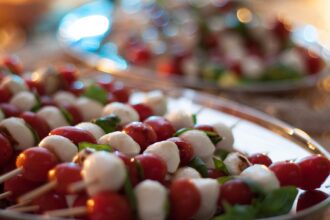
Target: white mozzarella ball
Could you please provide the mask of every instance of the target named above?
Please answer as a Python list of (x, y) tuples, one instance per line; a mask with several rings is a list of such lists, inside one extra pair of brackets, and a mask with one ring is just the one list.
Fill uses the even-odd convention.
[(173, 111), (175, 112), (171, 112), (164, 117), (172, 124), (176, 131), (182, 128), (191, 128), (194, 126), (193, 115), (184, 111)]
[(240, 175), (241, 178), (249, 180), (256, 182), (263, 191), (267, 193), (279, 188), (280, 186), (279, 180), (277, 178), (275, 174), (267, 167), (263, 165), (256, 164), (256, 165), (251, 166), (244, 170)]
[(60, 106), (71, 105), (75, 104), (77, 98), (71, 93), (69, 92), (64, 91), (60, 91), (56, 93), (55, 93), (53, 97), (54, 102)]
[(245, 169), (251, 165), (248, 159), (242, 154), (238, 152), (231, 152), (233, 153), (229, 153), (223, 162), (225, 165), (228, 171), (231, 175), (238, 175)]
[(70, 162), (78, 152), (78, 149), (76, 145), (72, 143), (69, 139), (62, 136), (56, 135), (50, 135), (41, 140), (40, 144), (39, 142), (39, 147), (42, 147), (54, 153), (61, 162)]
[(234, 142), (234, 138), (233, 133), (231, 128), (226, 125), (222, 123), (216, 123), (212, 125), (212, 126), (215, 132), (223, 138), (223, 139), (216, 144), (216, 149), (221, 149), (226, 151), (231, 152), (234, 150), (233, 146)]
[(166, 218), (167, 191), (165, 187), (156, 181), (150, 180), (145, 180), (140, 183), (135, 187), (134, 192), (136, 196), (137, 202), (137, 207), (138, 215), (140, 220), (165, 220)]
[(4, 77), (1, 82), (0, 87), (3, 87), (9, 90), (12, 94), (16, 94), (23, 91), (27, 91), (28, 89), (27, 85), (26, 84), (22, 78), (16, 75), (9, 75), (5, 77)]
[(120, 189), (124, 183), (126, 176), (126, 169), (124, 164), (122, 160), (113, 154), (106, 152), (102, 151), (98, 151), (91, 155), (84, 161), (83, 166), (82, 174), (84, 181), (88, 184), (87, 191), (90, 196), (93, 196), (99, 192), (104, 191), (116, 191)]
[(184, 58), (182, 66), (185, 77), (187, 77), (188, 80), (192, 80), (193, 81), (198, 80), (199, 76), (200, 69), (199, 62), (196, 57), (193, 57), (185, 59)]
[(180, 161), (179, 149), (178, 148), (176, 144), (170, 141), (161, 141), (148, 146), (144, 152), (145, 154), (148, 153), (154, 154), (162, 158), (165, 162), (167, 166), (167, 169), (169, 173), (174, 173), (177, 169), (179, 165)]
[(212, 155), (213, 155), (214, 151), (215, 151), (215, 147), (209, 138), (203, 131), (195, 130), (189, 130), (180, 135), (180, 138), (187, 142), (193, 147), (194, 151), (194, 155), (197, 156), (201, 157), (206, 158)]
[(1, 121), (0, 124), (1, 129), (5, 129), (8, 133), (17, 143), (14, 147), (15, 147), (15, 150), (22, 150), (35, 146), (35, 141), (34, 136), (32, 132), (28, 127), (23, 119), (14, 117), (10, 117)]
[(47, 68), (40, 68), (36, 70), (36, 71), (32, 73), (31, 78), (36, 81), (43, 85), (43, 86), (45, 89), (46, 94), (52, 94), (61, 88), (63, 82), (60, 76), (54, 68), (50, 67), (45, 67)]
[(74, 126), (77, 127), (89, 132), (93, 137), (97, 140), (104, 135), (105, 135), (105, 133), (103, 129), (99, 126), (93, 123), (89, 122), (84, 122), (80, 123)]
[(241, 65), (242, 71), (245, 77), (252, 79), (257, 79), (261, 77), (263, 73), (264, 67), (263, 63), (261, 59), (253, 56), (247, 56), (246, 58), (241, 61)]
[(202, 178), (199, 172), (195, 169), (191, 167), (182, 167), (177, 170), (172, 178), (172, 180), (185, 179), (189, 179)]
[(88, 121), (99, 117), (101, 116), (103, 108), (102, 104), (94, 100), (90, 99), (86, 97), (81, 97), (77, 99), (75, 105), (79, 110), (83, 117), (84, 122), (85, 121)]
[(202, 158), (202, 160), (206, 163), (204, 164), (208, 167), (206, 168), (211, 168), (211, 169), (215, 168), (215, 166), (213, 156), (210, 156), (206, 158)]
[(280, 63), (281, 63), (288, 66), (293, 68), (296, 70), (301, 74), (302, 74), (306, 73), (306, 69), (304, 57), (302, 55), (297, 49), (290, 49), (283, 53), (280, 57)]
[(10, 100), (10, 103), (14, 105), (20, 109), (22, 111), (28, 111), (30, 110), (38, 104), (38, 101), (36, 97), (33, 93), (27, 91), (23, 91), (18, 93)]
[(167, 98), (162, 91), (158, 90), (155, 90), (148, 93), (146, 93), (144, 98), (143, 103), (144, 103), (152, 109), (155, 115), (160, 115), (160, 116), (164, 115), (167, 111)]
[(46, 106), (42, 108), (36, 113), (36, 114), (41, 117), (47, 122), (51, 129), (54, 129), (58, 127), (67, 126), (70, 124), (68, 122), (61, 111), (57, 107), (51, 106)]
[(139, 116), (135, 109), (130, 106), (129, 105), (117, 102), (113, 102), (105, 106), (102, 113), (102, 116), (106, 116), (112, 114), (113, 114), (120, 118), (120, 125), (124, 126), (125, 125), (131, 122), (138, 121), (139, 121)]
[(197, 188), (200, 194), (201, 198), (201, 203), (199, 208), (197, 212), (193, 217), (194, 220), (202, 220), (211, 219), (212, 217), (215, 213), (217, 208), (217, 204), (219, 192), (219, 188), (220, 188), (218, 183), (217, 180), (208, 178), (202, 178), (200, 179), (191, 179), (191, 181)]
[(118, 131), (103, 135), (98, 141), (99, 144), (104, 144), (109, 145), (119, 151), (125, 154), (132, 156), (138, 155), (141, 149), (138, 143), (136, 143), (132, 137), (125, 133)]

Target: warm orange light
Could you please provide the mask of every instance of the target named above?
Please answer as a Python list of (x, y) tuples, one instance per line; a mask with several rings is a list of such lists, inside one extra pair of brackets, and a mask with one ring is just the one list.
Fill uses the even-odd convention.
[(248, 23), (252, 21), (252, 16), (253, 16), (250, 10), (246, 8), (241, 8), (237, 10), (237, 17), (239, 21), (244, 23)]

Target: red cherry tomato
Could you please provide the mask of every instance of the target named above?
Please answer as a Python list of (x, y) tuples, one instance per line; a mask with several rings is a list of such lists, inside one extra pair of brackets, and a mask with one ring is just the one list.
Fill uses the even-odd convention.
[(24, 178), (22, 174), (19, 174), (4, 182), (4, 191), (6, 192), (10, 192), (12, 193), (10, 197), (6, 198), (9, 200), (15, 202), (18, 197), (25, 194), (26, 193), (35, 189), (40, 186), (40, 183), (30, 181)]
[(221, 207), (224, 201), (232, 205), (240, 204), (241, 205), (248, 205), (252, 203), (253, 198), (254, 194), (246, 183), (239, 179), (234, 179), (226, 182), (222, 185), (220, 187), (218, 206)]
[(141, 166), (143, 173), (143, 179), (149, 179), (158, 181), (162, 183), (165, 179), (165, 177), (167, 173), (167, 166), (165, 162), (159, 157), (155, 155), (149, 154), (142, 154), (144, 155), (139, 155), (135, 157), (135, 159), (139, 164), (139, 166)]
[(72, 141), (75, 145), (77, 145), (82, 142), (86, 142), (96, 144), (97, 142), (96, 140), (89, 132), (79, 128), (71, 126), (64, 126), (52, 130), (49, 134), (50, 135), (59, 135), (67, 138)]
[(65, 196), (52, 191), (53, 192), (48, 192), (35, 199), (33, 202), (33, 205), (37, 205), (39, 208), (37, 212), (40, 214), (49, 211), (68, 208), (68, 207)]
[(139, 176), (137, 168), (135, 163), (136, 163), (134, 158), (131, 158), (124, 154), (118, 151), (116, 151), (115, 154), (117, 156), (123, 161), (127, 169), (129, 174), (130, 180), (133, 186), (137, 185), (139, 181)]
[(130, 91), (122, 82), (115, 82), (111, 89), (111, 92), (114, 97), (116, 101), (120, 102), (125, 103), (129, 101)]
[(50, 130), (51, 130), (48, 124), (43, 118), (32, 112), (29, 112), (27, 111), (20, 114), (20, 118), (24, 119), (25, 122), (31, 126), (38, 135), (40, 139), (42, 139), (47, 136)]
[(79, 124), (79, 123), (83, 121), (83, 117), (81, 113), (78, 108), (74, 105), (64, 105), (63, 108), (70, 113), (73, 119), (73, 125)]
[(198, 124), (200, 125), (195, 125), (194, 128), (198, 130), (211, 132), (215, 132), (213, 127), (210, 125)]
[(81, 96), (83, 93), (85, 89), (85, 87), (83, 83), (80, 81), (78, 80), (74, 82), (73, 81), (72, 86), (71, 84), (68, 90), (73, 94), (77, 96)]
[(195, 185), (189, 180), (187, 179), (179, 179), (181, 180), (177, 180), (172, 183), (169, 189), (169, 194), (171, 207), (170, 212), (171, 219), (176, 220), (188, 220), (192, 218), (197, 212), (200, 207), (201, 203), (201, 197), (199, 192)]
[(272, 160), (265, 154), (261, 153), (258, 153), (254, 154), (248, 157), (248, 160), (253, 164), (259, 164), (264, 165), (268, 167), (272, 164)]
[(148, 125), (141, 122), (133, 122), (128, 124), (123, 128), (123, 132), (124, 132), (130, 136), (140, 145), (141, 149), (141, 151), (143, 151), (150, 145), (156, 142), (157, 141), (157, 137), (155, 131)]
[(119, 194), (110, 192), (101, 192), (95, 196), (89, 200), (88, 200), (87, 204), (88, 214), (90, 220), (110, 220), (108, 219), (115, 220), (133, 220), (134, 218), (132, 214), (132, 211), (126, 198), (123, 196)]
[(305, 48), (299, 47), (299, 50), (303, 55), (305, 59), (305, 65), (307, 69), (308, 73), (313, 74), (319, 73), (322, 69), (324, 66), (324, 62), (320, 56), (313, 52)]
[(10, 100), (12, 96), (10, 91), (8, 89), (1, 87), (0, 88), (0, 103), (6, 103), (10, 101), (8, 100)]
[(16, 106), (8, 103), (2, 103), (1, 102), (0, 107), (4, 114), (6, 118), (11, 117), (19, 117), (19, 116), (21, 112)]
[(79, 194), (75, 199), (72, 206), (75, 207), (79, 207), (86, 206), (87, 202), (89, 198), (89, 196), (87, 196), (87, 195), (83, 193), (84, 194)]
[(149, 61), (151, 57), (151, 53), (149, 49), (145, 46), (141, 44), (137, 44), (139, 45), (135, 45), (128, 48), (126, 55), (127, 59), (132, 63), (137, 65), (141, 65), (144, 64)]
[(224, 176), (227, 176), (225, 173), (217, 169), (209, 168), (208, 171), (208, 178), (216, 179)]
[(314, 190), (310, 191), (306, 191), (299, 195), (299, 196), (297, 204), (297, 211), (300, 211), (306, 209), (315, 205), (323, 201), (329, 197), (330, 196), (326, 193), (318, 190)]
[(16, 161), (16, 165), (18, 168), (20, 167), (24, 168), (22, 173), (24, 177), (25, 178), (31, 181), (38, 182), (46, 182), (48, 178), (48, 171), (55, 167), (58, 162), (58, 161), (54, 154), (47, 150), (47, 149), (39, 147), (34, 147), (28, 149), (24, 151), (18, 156)]
[(301, 171), (300, 167), (296, 164), (292, 162), (283, 161), (281, 162), (277, 162), (271, 165), (269, 168), (274, 172), (278, 179), (282, 187), (283, 186), (287, 186), (291, 185), (293, 186), (297, 186), (300, 184), (301, 180)]
[(4, 58), (2, 62), (4, 66), (6, 66), (10, 71), (11, 72), (18, 75), (22, 74), (23, 70), (23, 66), (21, 62), (17, 56), (15, 56), (11, 55)]
[(48, 175), (49, 181), (56, 181), (57, 183), (56, 188), (56, 192), (59, 193), (64, 194), (68, 194), (68, 188), (71, 184), (82, 180), (81, 173), (81, 167), (78, 165), (74, 163), (63, 163), (58, 165), (51, 170), (49, 171)]
[(277, 19), (274, 24), (273, 27), (273, 31), (275, 35), (282, 43), (286, 42), (289, 38), (290, 36), (290, 32), (291, 28), (290, 24), (287, 23), (278, 19)]
[(138, 112), (140, 120), (143, 121), (147, 118), (153, 115), (154, 114), (152, 109), (148, 106), (142, 103), (140, 103), (136, 104), (130, 105)]
[(2, 134), (0, 132), (0, 166), (2, 166), (10, 161), (14, 154), (14, 149), (11, 144), (9, 140)]
[(36, 92), (40, 95), (44, 95), (45, 93), (45, 89), (43, 84), (39, 81), (34, 81), (30, 79), (25, 79), (25, 82), (31, 91)]
[(113, 87), (115, 82), (113, 78), (112, 77), (108, 77), (105, 79), (103, 78), (97, 81), (97, 84), (101, 86), (101, 87), (105, 89), (109, 92), (111, 92), (111, 91)]
[(157, 137), (157, 141), (160, 141), (165, 140), (171, 137), (172, 137), (175, 132), (175, 130), (174, 128), (168, 120), (163, 117), (159, 116), (151, 116), (144, 121), (144, 123), (152, 127), (156, 133)]
[(180, 158), (180, 166), (185, 166), (192, 160), (194, 155), (194, 151), (192, 147), (189, 143), (178, 137), (174, 137), (167, 140), (170, 141), (174, 142), (177, 146), (179, 150)]
[(319, 188), (329, 175), (330, 169), (330, 163), (328, 159), (320, 155), (312, 155), (304, 158), (300, 161), (298, 163), (299, 167), (301, 168), (302, 180), (300, 184), (300, 188), (306, 190), (310, 190), (314, 189)]
[(1, 166), (0, 167), (0, 172), (1, 170), (0, 174), (2, 175), (15, 169), (16, 169), (16, 159), (18, 156), (22, 151), (14, 151), (13, 155), (7, 163), (6, 163)]
[(75, 66), (73, 65), (65, 65), (67, 66), (60, 67), (58, 71), (64, 81), (66, 85), (66, 87), (70, 87), (77, 79), (76, 72), (77, 74), (77, 70)]

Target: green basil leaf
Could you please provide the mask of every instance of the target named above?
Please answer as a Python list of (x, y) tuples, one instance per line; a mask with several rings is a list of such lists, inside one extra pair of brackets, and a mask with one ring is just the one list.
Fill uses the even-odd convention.
[(138, 210), (137, 209), (137, 204), (136, 197), (134, 191), (133, 186), (129, 177), (129, 172), (127, 169), (127, 174), (124, 184), (124, 188), (125, 194), (127, 197), (131, 207), (133, 210), (134, 211)]
[(41, 101), (39, 96), (36, 92), (34, 95), (36, 99), (37, 103), (32, 107), (31, 111), (33, 112), (37, 112), (41, 107)]
[(34, 142), (37, 146), (40, 141), (40, 138), (37, 132), (33, 129), (31, 125), (27, 123), (24, 124), (28, 127), (31, 132), (33, 136)]
[(221, 185), (228, 181), (232, 180), (233, 179), (235, 178), (232, 176), (224, 176), (222, 177), (217, 178), (218, 183)]
[(89, 86), (88, 86), (83, 94), (83, 96), (84, 96), (99, 102), (102, 104), (106, 104), (107, 100), (107, 98), (108, 94), (106, 90), (99, 86), (94, 84)]
[(263, 198), (266, 194), (264, 190), (262, 189), (258, 183), (254, 181), (249, 179), (241, 178), (241, 179), (244, 183), (248, 185), (251, 190), (251, 191), (260, 196)]
[(101, 117), (92, 121), (94, 123), (101, 127), (104, 131), (106, 133), (110, 133), (116, 131), (117, 128), (120, 122), (120, 118), (117, 116), (113, 114), (111, 114), (104, 117)]
[(229, 173), (226, 167), (226, 166), (221, 159), (217, 158), (218, 157), (213, 157), (214, 165), (215, 165), (215, 169), (216, 169), (223, 172), (228, 175), (229, 175)]
[(192, 114), (192, 120), (194, 125), (198, 124), (197, 123), (197, 114)]
[(189, 166), (195, 169), (200, 173), (203, 178), (208, 177), (208, 169), (206, 165), (202, 159), (196, 156), (197, 157), (195, 157), (189, 162), (188, 166)]
[(225, 203), (224, 202), (225, 213), (212, 219), (213, 220), (251, 220), (255, 219), (256, 213), (257, 211), (254, 206), (238, 205), (231, 206)]
[(223, 137), (222, 137), (218, 134), (216, 132), (208, 131), (204, 131), (204, 132), (210, 139), (214, 145), (215, 145), (223, 139)]
[(78, 145), (78, 147), (79, 151), (80, 151), (86, 148), (91, 148), (97, 151), (105, 151), (112, 152), (113, 150), (113, 148), (111, 146), (102, 144), (95, 144), (87, 142), (80, 142)]
[(286, 214), (291, 210), (296, 197), (298, 193), (298, 189), (292, 186), (287, 186), (289, 187), (282, 187), (271, 192), (265, 195), (265, 197), (260, 203), (260, 209), (258, 215), (258, 217), (265, 217), (276, 216)]
[(193, 130), (190, 128), (184, 128), (177, 130), (174, 134), (173, 136), (176, 137), (178, 137), (184, 133), (190, 130)]
[(229, 153), (228, 151), (220, 149), (217, 149), (214, 154), (216, 156), (217, 156), (223, 160), (226, 158)]
[(64, 108), (60, 108), (61, 113), (62, 113), (66, 120), (70, 125), (73, 125), (73, 116), (70, 114), (72, 113), (70, 113)]

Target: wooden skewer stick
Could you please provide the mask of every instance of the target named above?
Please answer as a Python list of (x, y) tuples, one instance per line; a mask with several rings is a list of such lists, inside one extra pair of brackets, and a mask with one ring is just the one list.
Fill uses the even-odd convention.
[(7, 198), (12, 195), (12, 192), (10, 191), (6, 191), (8, 192), (1, 193), (0, 196), (0, 200)]
[(12, 209), (10, 209), (11, 211), (20, 212), (31, 212), (39, 210), (39, 206), (37, 205), (33, 205), (29, 206), (25, 206)]
[(84, 189), (88, 186), (95, 183), (96, 182), (95, 180), (93, 181), (88, 182), (82, 181), (76, 182), (72, 184), (68, 187), (68, 191), (71, 193), (75, 193), (80, 191)]
[(29, 200), (26, 200), (26, 201), (19, 203), (16, 204), (8, 207), (5, 209), (9, 210), (24, 206), (28, 205), (29, 204), (33, 201)]
[(6, 181), (19, 174), (23, 171), (23, 168), (21, 167), (16, 169), (15, 169), (1, 176), (0, 177), (0, 184)]
[(87, 208), (85, 207), (73, 207), (75, 208), (61, 209), (53, 211), (46, 212), (45, 215), (55, 217), (66, 217), (77, 216), (81, 216), (86, 215), (87, 211)]
[(56, 187), (57, 183), (56, 181), (52, 181), (31, 191), (25, 194), (18, 198), (18, 202), (21, 203), (28, 201), (32, 201), (32, 200), (49, 191), (50, 191)]

